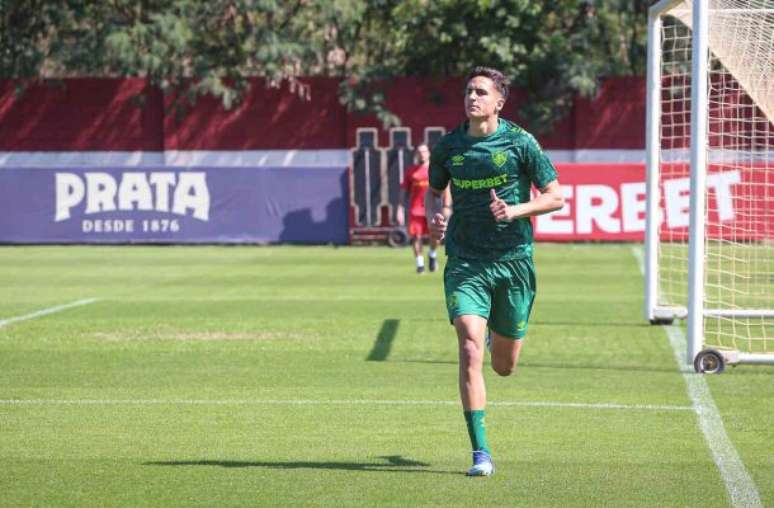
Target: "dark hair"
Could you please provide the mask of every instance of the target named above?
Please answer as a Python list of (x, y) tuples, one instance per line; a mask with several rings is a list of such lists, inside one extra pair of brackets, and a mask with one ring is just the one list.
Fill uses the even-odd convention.
[(501, 71), (493, 68), (481, 66), (477, 66), (467, 75), (466, 84), (475, 77), (480, 76), (486, 77), (492, 80), (495, 86), (505, 100), (508, 98), (510, 81)]

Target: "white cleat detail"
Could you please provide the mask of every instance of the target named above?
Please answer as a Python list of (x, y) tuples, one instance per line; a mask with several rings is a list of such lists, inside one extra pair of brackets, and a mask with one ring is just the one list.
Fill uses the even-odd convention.
[(490, 476), (494, 474), (495, 468), (490, 455), (483, 451), (473, 451), (473, 459), (474, 465), (467, 471), (467, 476)]

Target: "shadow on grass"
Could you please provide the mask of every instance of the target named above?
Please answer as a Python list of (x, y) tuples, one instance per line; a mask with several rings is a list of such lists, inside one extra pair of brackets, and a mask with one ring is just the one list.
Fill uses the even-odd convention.
[(400, 455), (378, 456), (386, 462), (371, 463), (355, 462), (312, 461), (248, 461), (214, 460), (166, 461), (143, 462), (143, 465), (158, 466), (215, 466), (227, 468), (235, 468), (258, 467), (289, 470), (296, 469), (315, 469), (353, 471), (367, 471), (390, 472), (448, 474), (455, 474), (462, 475), (462, 472), (421, 469), (429, 467), (431, 464), (404, 458)]
[(385, 361), (389, 355), (394, 340), (400, 324), (400, 320), (396, 319), (385, 319), (371, 351), (366, 359), (368, 361)]

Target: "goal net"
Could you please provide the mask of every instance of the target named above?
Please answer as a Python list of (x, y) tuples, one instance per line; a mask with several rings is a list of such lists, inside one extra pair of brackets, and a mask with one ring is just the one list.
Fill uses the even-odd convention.
[[(731, 361), (774, 362), (774, 0), (706, 0), (706, 66), (693, 63), (694, 46), (702, 47), (694, 31), (694, 1), (664, 1), (651, 8), (649, 55), (648, 154), (649, 192), (648, 273), (647, 315), (653, 321), (688, 316), (694, 297), (702, 319), (688, 340), (701, 340), (701, 347), (730, 352)], [(695, 237), (701, 243), (696, 260), (691, 260), (690, 236), (693, 228), (700, 228)], [(691, 292), (691, 270), (698, 274), (698, 290)], [(706, 84), (706, 94), (694, 95), (694, 88)], [(698, 111), (692, 110), (692, 97), (699, 97)], [(689, 344), (689, 357), (699, 351)]]

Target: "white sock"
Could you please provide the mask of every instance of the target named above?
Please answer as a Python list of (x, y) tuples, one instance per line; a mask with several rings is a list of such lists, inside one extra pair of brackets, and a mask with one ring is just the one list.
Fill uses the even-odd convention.
[(429, 252), (429, 257), (432, 258), (436, 258), (436, 250), (432, 249)]
[(420, 255), (416, 257), (416, 266), (419, 267), (424, 267), (424, 259), (422, 255)]

